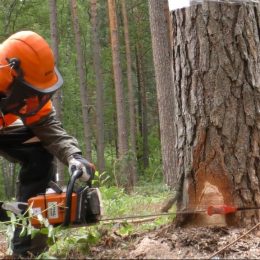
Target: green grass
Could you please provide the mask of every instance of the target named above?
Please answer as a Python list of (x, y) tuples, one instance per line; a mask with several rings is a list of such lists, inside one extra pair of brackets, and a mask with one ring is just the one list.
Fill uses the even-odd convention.
[(104, 215), (107, 216), (117, 218), (115, 217), (132, 216), (150, 214), (155, 214), (153, 213), (158, 212), (162, 204), (170, 195), (170, 191), (166, 187), (162, 187), (162, 184), (157, 186), (141, 187), (137, 187), (133, 193), (129, 194), (125, 193), (123, 189), (120, 189), (116, 187), (101, 188), (101, 192), (103, 201), (104, 209)]

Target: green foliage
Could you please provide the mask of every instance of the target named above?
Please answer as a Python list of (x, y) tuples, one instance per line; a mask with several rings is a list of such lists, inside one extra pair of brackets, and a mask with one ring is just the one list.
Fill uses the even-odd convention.
[[(136, 225), (126, 221), (114, 226), (112, 221), (110, 225), (100, 223), (99, 225), (89, 227), (66, 229), (60, 229), (56, 234), (56, 243), (51, 246), (48, 252), (41, 254), (37, 259), (56, 259), (52, 257), (63, 258), (74, 258), (85, 257), (89, 254), (89, 250), (92, 245), (95, 245), (101, 241), (103, 233), (116, 233), (123, 237), (128, 236), (137, 232), (141, 232), (154, 229), (172, 220), (172, 217), (163, 216), (147, 223), (143, 223)], [(139, 215), (137, 216), (155, 213), (158, 209), (159, 204), (169, 196), (170, 192), (164, 185), (156, 185), (151, 188), (147, 187), (139, 187), (138, 191), (130, 195), (124, 192), (124, 190), (116, 187), (101, 187), (104, 209), (104, 218), (116, 218), (126, 216)]]
[[(124, 190), (116, 187), (102, 188), (101, 186), (101, 191), (103, 200), (104, 210), (104, 215), (110, 218), (117, 218), (127, 216), (145, 216), (153, 214), (159, 213), (158, 210), (162, 204), (166, 199), (170, 197), (171, 191), (164, 185), (162, 183), (155, 185), (149, 185), (136, 187), (135, 192), (128, 194), (124, 192)], [(122, 236), (127, 236), (138, 232), (142, 232), (155, 229), (164, 224), (171, 222), (175, 216), (174, 215), (170, 216), (160, 216), (151, 221), (137, 224), (133, 224), (126, 221), (118, 225), (116, 232)]]
[(120, 226), (118, 230), (118, 233), (122, 236), (127, 236), (131, 235), (134, 231), (134, 226), (130, 224), (127, 222), (123, 222)]
[[(132, 62), (133, 81), (135, 89), (135, 99), (137, 111), (140, 104), (138, 104), (138, 86), (136, 62), (136, 47), (139, 43), (143, 48), (144, 62), (145, 80), (147, 92), (149, 139), (149, 161), (150, 165), (148, 169), (141, 168), (142, 161), (138, 161), (138, 178), (142, 183), (154, 181), (161, 181), (162, 177), (161, 161), (156, 97), (154, 80), (148, 9), (146, 1), (136, 0), (127, 2)], [(74, 34), (71, 19), (69, 1), (62, 0), (57, 2), (58, 16), (59, 56), (57, 65), (64, 79), (64, 84), (61, 90), (62, 123), (67, 132), (78, 139), (80, 147), (85, 155), (85, 147), (84, 132), (78, 74)], [(101, 51), (101, 59), (104, 82), (104, 105), (105, 111), (104, 115), (105, 131), (105, 155), (106, 175), (110, 177), (106, 184), (115, 185), (117, 172), (114, 167), (118, 165), (117, 154), (117, 133), (115, 99), (109, 26), (107, 11), (107, 1), (101, 2), (98, 5), (98, 14)], [(0, 3), (0, 42), (5, 40), (8, 36), (17, 31), (22, 30), (33, 30), (39, 33), (51, 44), (50, 29), (49, 6), (48, 1), (35, 1), (17, 0), (13, 1), (3, 0)], [(91, 139), (93, 151), (93, 160), (96, 164), (96, 127), (95, 118), (96, 84), (92, 59), (93, 49), (90, 29), (90, 1), (77, 1), (81, 38), (81, 42), (83, 49), (85, 61), (85, 67), (87, 74), (87, 86), (89, 94), (89, 112), (92, 135)], [(120, 2), (118, 2), (118, 7), (121, 55), (121, 65), (123, 72), (123, 79), (125, 91), (124, 95), (126, 108), (128, 108), (126, 77), (126, 63), (123, 33), (123, 27), (122, 18), (120, 12)], [(142, 153), (142, 144), (139, 138), (137, 146), (139, 152)], [(141, 114), (137, 115), (137, 122), (141, 118)], [(2, 187), (1, 188), (0, 195), (4, 200), (5, 193), (1, 196)], [(141, 37), (136, 33), (141, 31)], [(130, 18), (136, 16), (136, 20)]]
[(104, 186), (108, 181), (110, 178), (109, 174), (108, 176), (106, 172), (100, 173), (97, 171), (96, 170), (93, 181), (92, 182), (93, 186), (98, 187)]
[(150, 150), (149, 157), (149, 167), (144, 170), (144, 174), (140, 176), (140, 181), (146, 183), (144, 182), (148, 182), (152, 183), (157, 182), (157, 183), (162, 181), (162, 170), (161, 151), (160, 141), (158, 138), (157, 134), (155, 133), (157, 129), (154, 129), (154, 131), (150, 131), (150, 133), (148, 137), (148, 141)]
[[(88, 254), (91, 246), (99, 243), (102, 238), (102, 233), (107, 232), (115, 232), (123, 237), (128, 236), (137, 232), (142, 232), (148, 230), (154, 229), (172, 220), (172, 217), (165, 216), (156, 218), (155, 220), (148, 223), (143, 223), (136, 225), (125, 221), (115, 226), (112, 221), (110, 226), (100, 223), (100, 225), (78, 228), (63, 228), (62, 226), (54, 227), (50, 225), (47, 219), (41, 214), (35, 216), (30, 208), (25, 214), (16, 216), (12, 213), (8, 212), (12, 221), (4, 224), (8, 224), (6, 232), (9, 241), (9, 245), (12, 238), (15, 227), (18, 225), (22, 226), (21, 236), (29, 235), (33, 238), (36, 234), (41, 233), (48, 236), (48, 242), (50, 249), (36, 258), (39, 259), (74, 258), (72, 257)], [(160, 184), (161, 185), (155, 185), (142, 187), (138, 187), (134, 193), (128, 194), (122, 189), (113, 186), (108, 188), (104, 187), (100, 187), (102, 195), (104, 208), (104, 218), (117, 218), (127, 216), (139, 216), (158, 213), (158, 209), (162, 202), (170, 195), (170, 191), (164, 185)], [(27, 220), (33, 216), (36, 217), (43, 226), (39, 229), (34, 228)]]
[(114, 161), (113, 172), (114, 179), (117, 186), (126, 187), (128, 186), (128, 181), (129, 181), (128, 177), (132, 170), (132, 162), (135, 160), (133, 152), (130, 150), (128, 150), (128, 151), (125, 155), (120, 158), (118, 158)]
[[(149, 166), (148, 168), (144, 168), (142, 160), (138, 160), (139, 178), (139, 183), (143, 185), (145, 185), (145, 183), (159, 183), (163, 181), (162, 178), (163, 174), (162, 173), (162, 165), (160, 140), (158, 138), (157, 134), (158, 130), (157, 127), (154, 127), (150, 129), (148, 137), (149, 149)], [(142, 147), (142, 139), (139, 134), (137, 141), (139, 146)], [(139, 151), (138, 157), (142, 157), (143, 156), (142, 151)]]
[[(19, 236), (21, 237), (27, 236), (31, 236), (31, 238), (34, 238), (37, 234), (41, 233), (47, 235), (52, 244), (55, 242), (55, 235), (58, 230), (53, 227), (46, 218), (43, 217), (42, 213), (40, 214), (35, 215), (31, 207), (29, 207), (27, 211), (22, 214), (15, 215), (12, 211), (7, 211), (7, 213), (10, 219), (10, 221), (3, 222), (3, 224), (7, 225), (5, 231), (7, 238), (8, 245), (7, 254), (12, 254), (11, 243), (11, 242), (13, 238), (14, 232), (17, 227), (22, 229), (21, 230)], [(36, 229), (36, 228), (32, 226), (30, 219), (32, 219), (33, 218), (37, 218), (41, 227), (40, 229)]]
[(149, 213), (158, 211), (158, 207), (171, 192), (161, 183), (153, 186), (148, 185), (145, 187), (139, 187), (136, 191), (131, 194), (126, 194), (123, 188), (111, 187), (106, 188), (102, 187), (100, 188), (103, 200), (105, 215), (112, 217), (135, 215), (149, 214)]
[(100, 234), (97, 229), (93, 227), (89, 227), (89, 228), (74, 229), (66, 230), (62, 230), (57, 237), (57, 241), (54, 245), (50, 247), (49, 251), (42, 254), (37, 258), (40, 259), (49, 259), (49, 257), (53, 257), (54, 256), (60, 258), (69, 258), (70, 254), (81, 254), (86, 255), (89, 251), (90, 246), (95, 244), (99, 242), (101, 237), (100, 238)]

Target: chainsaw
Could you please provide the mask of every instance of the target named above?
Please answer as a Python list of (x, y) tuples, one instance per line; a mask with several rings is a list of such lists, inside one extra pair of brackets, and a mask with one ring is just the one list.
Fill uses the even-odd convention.
[(40, 194), (29, 199), (27, 203), (19, 202), (0, 202), (0, 221), (6, 221), (10, 220), (6, 211), (10, 211), (17, 215), (30, 211), (29, 218), (32, 225), (37, 228), (41, 227), (42, 225), (39, 215), (48, 220), (49, 224), (56, 226), (58, 225), (69, 226), (85, 225), (97, 223), (99, 222), (102, 216), (102, 201), (100, 192), (98, 188), (93, 188), (86, 184), (76, 187), (76, 180), (82, 175), (82, 171), (76, 170), (72, 175), (68, 183), (67, 187), (63, 188), (59, 187), (56, 183), (52, 181), (49, 183), (49, 187), (44, 194)]
[(49, 223), (55, 226), (60, 225), (73, 227), (82, 226), (86, 226), (92, 224), (96, 224), (101, 221), (122, 220), (138, 218), (148, 218), (156, 216), (179, 214), (186, 214), (205, 213), (210, 216), (218, 214), (225, 215), (245, 210), (259, 210), (259, 207), (254, 206), (252, 207), (237, 207), (230, 205), (211, 205), (204, 209), (194, 210), (180, 211), (169, 213), (165, 213), (141, 216), (131, 216), (114, 219), (102, 219), (103, 210), (102, 203), (101, 194), (98, 188), (93, 188), (86, 184), (82, 186), (76, 187), (76, 180), (82, 175), (81, 171), (76, 170), (71, 177), (67, 186), (62, 189), (54, 182), (49, 182), (49, 187), (44, 194), (40, 194), (29, 199), (27, 203), (21, 202), (0, 202), (0, 222), (10, 221), (10, 219), (7, 213), (8, 210), (17, 215), (25, 214), (31, 208), (30, 221), (32, 225), (37, 228), (42, 226), (39, 215), (47, 219)]

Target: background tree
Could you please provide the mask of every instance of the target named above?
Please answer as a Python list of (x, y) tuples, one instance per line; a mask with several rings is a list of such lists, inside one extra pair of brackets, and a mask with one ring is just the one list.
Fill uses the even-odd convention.
[(3, 177), (4, 187), (5, 198), (10, 200), (14, 198), (16, 194), (16, 176), (17, 178), (16, 164), (12, 162), (10, 162), (2, 158), (1, 159), (2, 172), (4, 173)]
[(96, 137), (97, 143), (97, 168), (101, 173), (105, 171), (105, 166), (104, 149), (105, 151), (104, 128), (104, 83), (102, 67), (101, 58), (101, 48), (99, 38), (99, 17), (97, 13), (97, 0), (91, 0), (91, 16), (92, 38), (93, 62), (95, 74), (96, 82), (96, 125), (97, 139)]
[(128, 135), (126, 125), (126, 119), (124, 91), (123, 87), (122, 74), (120, 62), (119, 44), (118, 31), (118, 27), (115, 0), (108, 0), (109, 24), (110, 28), (111, 42), (113, 65), (114, 79), (116, 99), (117, 122), (118, 136), (118, 157), (119, 155), (118, 161), (120, 165), (119, 176), (121, 184), (125, 185), (128, 189), (132, 189), (133, 185), (131, 182), (132, 178), (131, 177), (131, 172), (128, 158), (129, 152), (128, 139)]
[(170, 53), (171, 49), (169, 43), (169, 35), (167, 17), (165, 14), (165, 5), (169, 5), (167, 0), (160, 1), (154, 0), (149, 0), (150, 25), (151, 29), (154, 62), (155, 70), (158, 107), (159, 111), (160, 131), (162, 155), (163, 167), (163, 171), (166, 183), (171, 186), (173, 186), (175, 181), (175, 133), (174, 126), (175, 120), (174, 105), (172, 101), (174, 95), (172, 66), (172, 61)]
[[(260, 174), (259, 159), (259, 122), (260, 116), (258, 107), (260, 100), (259, 90), (260, 82), (259, 74), (260, 68), (259, 21), (259, 11), (257, 3), (249, 1), (231, 3), (225, 2), (203, 1), (203, 3), (193, 5), (189, 8), (173, 11), (173, 61), (175, 98), (173, 99), (176, 114), (177, 140), (176, 150), (177, 156), (176, 172), (181, 186), (181, 192), (178, 198), (179, 207), (193, 209), (202, 208), (210, 204), (229, 204), (238, 206), (260, 206), (260, 193), (259, 178)], [(252, 210), (229, 216), (220, 216), (216, 221), (224, 223), (249, 224), (260, 220), (258, 213)], [(207, 220), (200, 216), (194, 216), (192, 221), (189, 215), (189, 221), (199, 223)]]
[[(59, 53), (58, 42), (59, 44), (58, 35), (57, 12), (57, 4), (56, 0), (49, 0), (50, 21), (51, 40), (52, 48), (54, 54), (56, 66), (58, 67), (59, 65)], [(59, 120), (61, 120), (62, 93), (62, 89), (59, 89), (55, 94), (53, 98), (53, 103), (56, 111), (56, 115)], [(63, 183), (64, 181), (64, 166), (58, 159), (56, 161), (58, 178), (59, 178), (58, 182)]]
[[(59, 44), (58, 35), (57, 15), (57, 5), (56, 0), (49, 0), (50, 18), (50, 24), (51, 40), (51, 44), (55, 59), (56, 66), (60, 65), (59, 64), (59, 53), (58, 42)], [(61, 105), (62, 93), (60, 89), (57, 93), (55, 93), (53, 100), (53, 104), (54, 104), (58, 120), (59, 119), (61, 119)]]
[(135, 5), (132, 12), (135, 20), (135, 27), (136, 31), (135, 40), (135, 51), (136, 73), (138, 89), (138, 125), (140, 136), (141, 141), (138, 145), (138, 152), (139, 168), (143, 171), (149, 167), (149, 152), (148, 135), (149, 137), (148, 128), (148, 110), (147, 91), (148, 93), (147, 86), (146, 70), (145, 66), (146, 62), (145, 61), (145, 55), (146, 49), (144, 46), (143, 38), (144, 36), (144, 29), (142, 25), (143, 21), (144, 14), (142, 9), (138, 8), (138, 5)]
[(130, 150), (132, 154), (132, 158), (130, 162), (131, 164), (132, 162), (131, 168), (132, 172), (130, 178), (131, 178), (131, 182), (133, 185), (136, 183), (137, 175), (136, 153), (136, 126), (135, 105), (135, 92), (132, 77), (133, 77), (132, 72), (132, 62), (129, 33), (128, 18), (128, 17), (126, 5), (126, 1), (125, 0), (121, 0), (121, 5), (122, 11), (124, 32), (125, 46), (126, 55), (127, 75), (128, 96), (129, 104), (129, 118), (130, 124), (129, 122), (130, 140)]
[(71, 12), (73, 24), (73, 30), (74, 28), (76, 46), (77, 56), (77, 68), (79, 75), (80, 85), (80, 89), (82, 108), (83, 120), (86, 149), (86, 158), (91, 161), (92, 161), (91, 137), (90, 129), (89, 114), (89, 100), (87, 92), (87, 88), (86, 75), (85, 68), (84, 55), (82, 50), (81, 41), (81, 37), (78, 18), (77, 7), (77, 2), (76, 0), (72, 0), (70, 1), (71, 7)]

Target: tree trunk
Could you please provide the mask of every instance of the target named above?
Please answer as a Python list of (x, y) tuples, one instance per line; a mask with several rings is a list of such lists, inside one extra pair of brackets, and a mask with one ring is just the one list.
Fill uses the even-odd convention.
[(167, 0), (160, 1), (154, 0), (149, 0), (150, 25), (151, 29), (153, 53), (153, 57), (155, 69), (156, 83), (158, 107), (159, 114), (161, 145), (164, 177), (167, 184), (173, 187), (175, 182), (175, 167), (175, 135), (174, 122), (175, 124), (174, 103), (172, 102), (174, 95), (172, 65), (170, 51), (169, 30), (167, 24), (167, 17), (165, 14), (165, 5)]
[[(178, 163), (176, 169), (180, 186), (178, 200), (178, 207), (192, 209), (205, 208), (211, 204), (230, 204), (238, 207), (249, 206), (260, 206), (260, 168), (259, 164), (260, 124), (260, 56), (259, 33), (260, 19), (258, 5), (248, 1), (232, 3), (202, 1), (203, 3), (172, 12), (173, 19), (173, 61), (175, 97), (174, 101), (176, 114), (177, 138), (176, 150)], [(228, 215), (218, 215), (211, 217), (198, 215), (178, 220), (179, 225), (187, 221), (200, 225), (208, 223), (221, 224), (250, 224), (259, 221), (259, 211), (250, 210)]]
[(98, 40), (99, 34), (99, 29), (97, 15), (97, 0), (91, 0), (91, 24), (92, 28), (93, 60), (96, 79), (96, 121), (97, 143), (97, 167), (99, 172), (101, 173), (105, 171), (105, 165), (104, 150), (105, 146), (104, 133), (104, 83), (102, 70), (101, 55), (101, 49), (99, 39)]
[(79, 73), (80, 87), (81, 101), (82, 107), (83, 121), (84, 129), (84, 133), (86, 148), (86, 158), (91, 161), (93, 161), (92, 160), (91, 137), (89, 119), (88, 106), (87, 85), (86, 78), (85, 66), (84, 57), (81, 45), (81, 39), (77, 9), (77, 1), (75, 0), (71, 0), (70, 2), (72, 18), (73, 22), (73, 27), (75, 35), (76, 48), (77, 52), (77, 68)]
[(130, 128), (130, 140), (132, 156), (131, 162), (132, 164), (132, 170), (133, 170), (130, 177), (133, 184), (133, 186), (136, 182), (137, 175), (136, 154), (136, 127), (135, 106), (135, 93), (133, 84), (132, 79), (132, 68), (131, 70), (132, 64), (131, 51), (130, 46), (129, 33), (128, 18), (127, 13), (126, 4), (125, 0), (121, 0), (124, 29), (125, 45), (126, 51), (127, 73), (128, 94), (129, 106)]
[[(58, 44), (59, 42), (58, 37), (58, 33), (57, 12), (57, 1), (55, 0), (49, 0), (50, 20), (51, 40), (53, 53), (55, 58), (56, 66), (58, 66), (59, 59)], [(54, 95), (52, 99), (56, 111), (56, 115), (59, 120), (61, 120), (62, 115), (61, 115), (62, 95), (62, 91), (60, 88)], [(64, 166), (57, 158), (56, 160), (58, 179), (59, 184), (63, 184), (64, 182)]]
[(135, 52), (137, 76), (138, 90), (138, 113), (139, 111), (138, 119), (139, 117), (138, 123), (138, 127), (140, 132), (141, 138), (142, 143), (138, 150), (139, 150), (138, 155), (138, 160), (142, 162), (141, 166), (146, 170), (149, 166), (149, 157), (148, 130), (147, 109), (148, 111), (147, 104), (147, 96), (146, 94), (147, 90), (146, 88), (147, 84), (144, 65), (144, 52), (145, 54), (144, 47), (142, 41), (142, 37), (143, 37), (141, 29), (141, 20), (142, 18), (140, 12), (136, 6), (133, 10), (133, 16), (135, 17), (136, 29), (136, 33)]
[[(59, 42), (58, 37), (57, 15), (57, 5), (56, 0), (49, 0), (50, 20), (51, 41), (51, 44), (55, 59), (56, 66), (58, 66), (59, 59), (58, 42)], [(61, 103), (62, 95), (61, 90), (58, 90), (55, 94), (53, 98), (53, 101), (56, 111), (57, 118), (60, 120), (61, 118)]]
[(3, 158), (1, 158), (2, 172), (3, 176), (4, 188), (5, 199), (10, 200), (15, 197), (16, 189), (15, 180), (16, 182), (16, 176), (15, 169), (16, 164), (14, 163), (12, 163), (7, 160)]
[(113, 67), (116, 98), (117, 123), (118, 135), (118, 154), (119, 152), (118, 164), (120, 168), (117, 175), (121, 185), (124, 185), (128, 190), (132, 189), (132, 185), (130, 175), (131, 177), (131, 172), (128, 157), (128, 140), (126, 124), (126, 120), (125, 105), (124, 107), (125, 100), (123, 90), (122, 74), (120, 62), (119, 44), (118, 33), (118, 29), (116, 11), (115, 0), (108, 0), (109, 21), (110, 25), (111, 44), (112, 50)]
[(142, 140), (142, 145), (140, 153), (140, 158), (142, 162), (143, 169), (147, 169), (149, 166), (149, 155), (148, 132), (147, 107), (146, 82), (145, 78), (143, 64), (144, 66), (143, 57), (143, 46), (142, 48), (140, 41), (138, 44), (137, 42), (136, 55), (137, 79), (138, 83), (139, 97), (139, 127)]

